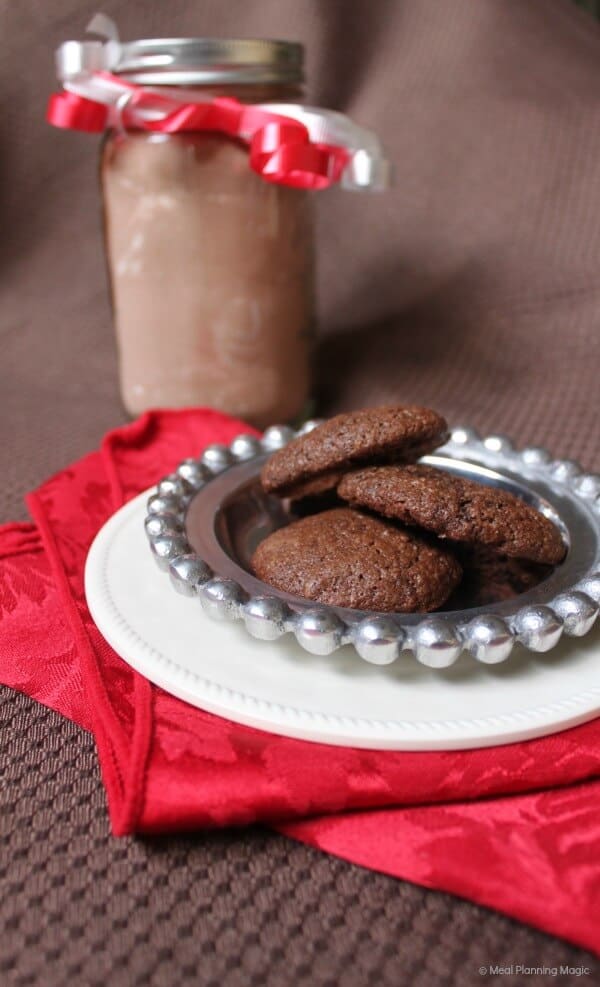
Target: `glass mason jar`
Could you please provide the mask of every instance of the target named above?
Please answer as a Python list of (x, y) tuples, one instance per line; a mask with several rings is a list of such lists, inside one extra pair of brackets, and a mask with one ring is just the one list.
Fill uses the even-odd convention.
[[(204, 132), (157, 133), (140, 130), (114, 129), (106, 134), (101, 151), (101, 182), (103, 191), (105, 239), (119, 357), (121, 392), (126, 409), (133, 415), (152, 407), (212, 406), (260, 426), (297, 419), (306, 408), (310, 390), (310, 366), (314, 311), (314, 254), (310, 196), (306, 191), (266, 182), (250, 169), (247, 149), (226, 135)], [(222, 95), (244, 102), (298, 102), (301, 95), (302, 47), (293, 43), (188, 39), (143, 41), (126, 44), (116, 72), (128, 80), (184, 100), (200, 101)]]

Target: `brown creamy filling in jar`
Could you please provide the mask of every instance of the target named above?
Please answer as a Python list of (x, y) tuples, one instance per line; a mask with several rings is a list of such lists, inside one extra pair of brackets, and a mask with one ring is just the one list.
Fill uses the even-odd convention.
[[(314, 257), (311, 201), (307, 192), (264, 181), (250, 169), (247, 148), (229, 137), (206, 132), (169, 134), (111, 131), (104, 140), (101, 162), (106, 245), (120, 363), (121, 392), (126, 409), (133, 415), (151, 407), (207, 405), (243, 418), (259, 427), (291, 420), (302, 413), (310, 393), (310, 360), (314, 313)], [(298, 98), (296, 89), (245, 86), (225, 93), (248, 102)], [(218, 93), (198, 86), (193, 99), (210, 98)]]

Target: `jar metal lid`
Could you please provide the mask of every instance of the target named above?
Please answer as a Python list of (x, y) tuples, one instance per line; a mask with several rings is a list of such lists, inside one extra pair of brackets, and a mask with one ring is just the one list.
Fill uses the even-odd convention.
[(111, 70), (132, 82), (147, 85), (182, 85), (299, 83), (303, 82), (303, 46), (299, 43), (274, 40), (245, 39), (237, 40), (206, 38), (156, 38), (120, 43), (119, 59)]

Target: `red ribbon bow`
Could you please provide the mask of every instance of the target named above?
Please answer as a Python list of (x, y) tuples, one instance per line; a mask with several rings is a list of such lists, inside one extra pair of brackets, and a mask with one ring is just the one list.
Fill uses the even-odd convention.
[[(123, 127), (173, 134), (185, 132), (212, 131), (243, 141), (249, 148), (250, 167), (266, 181), (303, 189), (324, 189), (339, 181), (349, 158), (348, 152), (343, 147), (311, 141), (307, 128), (297, 120), (253, 106), (247, 106), (232, 98), (220, 98), (198, 103), (182, 103), (118, 80), (121, 86), (126, 85), (130, 94), (120, 114)], [(56, 127), (99, 133), (106, 129), (111, 119), (110, 106), (64, 90), (49, 97), (46, 120)], [(159, 119), (148, 118), (141, 111), (151, 108), (164, 110), (164, 115)]]

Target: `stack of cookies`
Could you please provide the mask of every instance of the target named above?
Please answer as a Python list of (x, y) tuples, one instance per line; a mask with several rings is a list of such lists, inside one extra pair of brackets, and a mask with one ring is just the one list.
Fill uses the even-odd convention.
[(564, 558), (566, 549), (560, 533), (550, 520), (508, 491), (485, 485), (416, 461), (445, 442), (449, 433), (445, 420), (433, 410), (409, 405), (359, 410), (334, 417), (272, 455), (262, 470), (261, 481), (265, 492), (303, 504), (305, 516), (274, 532), (259, 544), (252, 559), (253, 572), (262, 580), (284, 592), (328, 605), (383, 612), (428, 612), (445, 608), (484, 605), (531, 588)]

